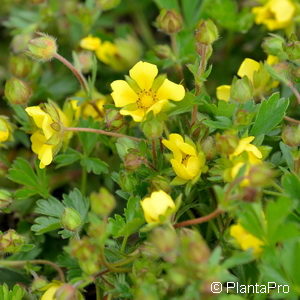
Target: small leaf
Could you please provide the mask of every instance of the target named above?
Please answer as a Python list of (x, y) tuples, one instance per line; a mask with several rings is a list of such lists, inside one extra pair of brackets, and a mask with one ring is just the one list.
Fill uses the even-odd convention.
[(35, 223), (31, 228), (32, 231), (36, 232), (37, 235), (40, 235), (44, 233), (59, 229), (61, 226), (60, 220), (56, 218), (50, 217), (39, 217), (35, 219)]
[(57, 163), (57, 168), (59, 168), (65, 166), (70, 165), (74, 163), (80, 159), (81, 158), (81, 154), (77, 151), (73, 149), (67, 149), (69, 150), (64, 153), (59, 155), (58, 154), (55, 158), (55, 162)]
[(86, 169), (88, 172), (92, 172), (95, 174), (99, 175), (103, 173), (105, 174), (108, 173), (108, 165), (104, 162), (98, 158), (94, 158), (86, 157), (81, 160), (81, 165), (86, 168)]
[(286, 110), (289, 104), (289, 100), (280, 97), (279, 93), (274, 93), (266, 100), (261, 103), (258, 112), (253, 126), (250, 132), (251, 135), (258, 136), (263, 134), (267, 134), (276, 126), (281, 122), (284, 116)]

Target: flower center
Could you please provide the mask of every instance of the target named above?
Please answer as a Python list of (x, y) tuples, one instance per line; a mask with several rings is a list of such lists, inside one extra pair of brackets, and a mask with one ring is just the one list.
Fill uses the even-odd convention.
[(182, 161), (181, 163), (185, 166), (187, 166), (188, 159), (192, 156), (191, 155), (185, 154), (183, 154)]
[(153, 104), (157, 102), (157, 97), (155, 93), (151, 90), (143, 90), (138, 93), (137, 105), (139, 109), (144, 109), (146, 110), (150, 108)]

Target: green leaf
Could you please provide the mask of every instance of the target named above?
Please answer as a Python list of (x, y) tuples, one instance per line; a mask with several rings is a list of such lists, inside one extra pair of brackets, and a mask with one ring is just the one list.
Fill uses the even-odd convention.
[(276, 126), (281, 122), (284, 116), (286, 110), (289, 104), (289, 102), (287, 99), (281, 98), (279, 93), (274, 93), (266, 100), (261, 103), (258, 112), (253, 126), (250, 132), (251, 135), (258, 136), (263, 134), (267, 134)]
[(248, 263), (253, 260), (253, 256), (251, 252), (245, 251), (247, 252), (239, 252), (235, 254), (231, 257), (225, 260), (223, 264), (221, 265), (227, 269), (242, 265)]
[(25, 295), (25, 291), (22, 287), (18, 285), (14, 285), (12, 289), (9, 289), (6, 283), (2, 285), (0, 285), (0, 299), (3, 300), (22, 300)]
[(50, 199), (44, 200), (38, 200), (36, 204), (37, 206), (35, 210), (35, 212), (41, 214), (53, 217), (60, 218), (60, 217), (63, 213), (64, 209), (64, 205), (57, 199), (53, 197), (48, 198)]
[(224, 116), (217, 116), (216, 119), (217, 119), (216, 121), (210, 120), (204, 120), (203, 123), (209, 127), (213, 129), (228, 129), (232, 127), (232, 121), (228, 118)]
[(70, 207), (76, 210), (80, 215), (82, 220), (85, 221), (86, 219), (89, 208), (89, 203), (87, 198), (82, 195), (80, 191), (76, 188), (75, 189), (68, 194), (69, 195), (64, 194), (63, 197), (63, 203), (66, 207)]
[(89, 173), (91, 172), (98, 175), (103, 174), (101, 173), (107, 174), (108, 172), (108, 164), (98, 158), (95, 158), (85, 157), (81, 160), (81, 164)]
[(175, 10), (179, 11), (179, 6), (177, 0), (154, 0), (154, 1), (159, 8), (160, 9), (177, 9)]
[(73, 164), (81, 158), (81, 154), (77, 151), (73, 149), (69, 148), (65, 153), (57, 155), (55, 158), (55, 162), (57, 163), (57, 167), (55, 168), (58, 168), (69, 165)]
[(60, 219), (55, 218), (51, 217), (39, 217), (35, 219), (35, 223), (31, 228), (31, 230), (35, 232), (38, 235), (40, 235), (44, 233), (59, 229), (61, 226), (61, 224)]
[(297, 201), (297, 203), (300, 199), (300, 179), (296, 174), (290, 173), (286, 173), (282, 178), (282, 185), (286, 194), (291, 198)]
[[(85, 154), (88, 157), (94, 148), (98, 140), (98, 134), (94, 133), (86, 132), (79, 132), (78, 135)], [(81, 120), (79, 124), (80, 127), (87, 128), (94, 128), (99, 129), (99, 123), (90, 118), (87, 120)]]
[(284, 160), (285, 160), (290, 170), (293, 171), (294, 169), (294, 161), (293, 156), (291, 150), (291, 148), (287, 145), (282, 142), (280, 142), (280, 148), (283, 155)]
[(182, 1), (182, 10), (184, 18), (185, 21), (188, 27), (194, 27), (197, 22), (199, 21), (200, 17), (201, 11), (200, 7), (202, 0), (190, 0), (188, 1)]
[(9, 170), (8, 174), (8, 178), (12, 181), (25, 186), (25, 190), (23, 189), (21, 193), (17, 193), (17, 196), (24, 197), (31, 196), (37, 194), (45, 198), (49, 196), (48, 189), (48, 180), (44, 171), (46, 170), (37, 168), (35, 173), (29, 162), (24, 159), (20, 157), (13, 162), (12, 166)]

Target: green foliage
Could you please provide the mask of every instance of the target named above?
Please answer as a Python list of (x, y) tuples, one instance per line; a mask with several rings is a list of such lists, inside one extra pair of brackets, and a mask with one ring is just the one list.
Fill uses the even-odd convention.
[(10, 290), (6, 284), (2, 284), (4, 285), (0, 285), (0, 299), (7, 300), (20, 300), (24, 299), (25, 293), (24, 289), (21, 286), (17, 285), (16, 285), (11, 289)]

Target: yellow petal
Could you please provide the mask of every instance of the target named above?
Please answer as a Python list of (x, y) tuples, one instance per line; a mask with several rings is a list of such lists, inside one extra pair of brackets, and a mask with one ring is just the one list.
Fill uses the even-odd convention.
[(143, 209), (145, 218), (148, 223), (160, 222), (159, 221), (159, 216), (165, 215), (168, 209), (174, 209), (175, 205), (172, 199), (168, 194), (161, 190), (162, 191), (153, 192), (150, 197), (146, 197), (141, 201), (141, 205)]
[(134, 103), (137, 101), (138, 97), (137, 95), (132, 89), (126, 81), (122, 80), (117, 80), (111, 83), (111, 87), (113, 91), (111, 95), (114, 101), (116, 107), (123, 107), (129, 104)]
[(230, 85), (222, 85), (218, 87), (217, 87), (216, 91), (216, 95), (218, 100), (229, 101), (230, 97), (231, 87)]
[(267, 60), (266, 59), (267, 64), (272, 65), (277, 64), (279, 62), (279, 58), (276, 56), (272, 55), (268, 55)]
[(175, 173), (176, 173), (177, 176), (183, 179), (188, 180), (192, 179), (192, 177), (187, 171), (184, 165), (177, 160), (173, 159), (170, 160), (170, 161)]
[(49, 288), (46, 290), (46, 292), (42, 295), (41, 300), (55, 300), (55, 296), (54, 298), (56, 292), (60, 286), (61, 285), (55, 284), (53, 285)]
[(188, 159), (188, 160), (186, 168), (187, 171), (191, 177), (192, 178), (196, 177), (197, 176), (201, 173), (201, 166), (199, 158), (195, 156), (193, 156)]
[(94, 51), (101, 45), (101, 40), (99, 38), (95, 37), (94, 37), (90, 35), (90, 36), (83, 38), (80, 42), (80, 46), (81, 48), (89, 50)]
[(163, 83), (160, 87), (157, 92), (157, 95), (158, 99), (172, 100), (176, 101), (180, 101), (184, 98), (185, 94), (185, 90), (183, 86), (179, 84), (177, 84), (167, 79), (165, 79)]
[(50, 139), (56, 132), (51, 126), (51, 125), (53, 122), (53, 121), (49, 115), (46, 115), (44, 118), (42, 125), (42, 129), (44, 134), (46, 138), (46, 139)]
[(196, 151), (194, 147), (188, 144), (189, 143), (181, 142), (183, 143), (178, 143), (177, 145), (180, 150), (184, 153), (188, 155), (196, 156), (194, 155), (196, 155)]
[(152, 86), (154, 80), (158, 73), (158, 70), (156, 65), (149, 63), (141, 61), (136, 64), (132, 68), (129, 72), (131, 78), (134, 79), (141, 89), (144, 89), (149, 90)]
[(260, 64), (256, 61), (252, 59), (248, 58), (246, 58), (242, 63), (237, 73), (238, 75), (238, 76), (242, 77), (247, 76), (250, 81), (253, 81), (253, 78), (254, 72), (259, 70), (260, 66)]
[(256, 157), (260, 159), (262, 158), (262, 154), (258, 148), (255, 145), (249, 144), (245, 147), (245, 151), (250, 152)]
[(25, 110), (28, 114), (33, 119), (35, 123), (38, 128), (42, 128), (44, 119), (47, 115), (39, 106), (30, 106), (32, 107), (27, 107)]
[(117, 46), (108, 41), (104, 41), (96, 50), (96, 55), (98, 58), (98, 59), (107, 64), (109, 64), (111, 61), (112, 57), (116, 55), (118, 52)]
[(289, 22), (292, 18), (295, 12), (295, 7), (291, 1), (287, 0), (274, 0), (270, 1), (270, 11), (275, 15), (275, 19), (279, 22)]
[(136, 123), (137, 122), (141, 122), (143, 119), (145, 115), (145, 111), (141, 109), (140, 109), (133, 111), (128, 110), (124, 109), (121, 109), (120, 112), (121, 115), (130, 115)]
[(9, 131), (8, 130), (6, 131), (2, 131), (1, 129), (0, 134), (0, 142), (3, 142), (7, 140), (9, 136)]
[(239, 155), (246, 150), (246, 146), (251, 143), (254, 139), (256, 137), (252, 136), (251, 136), (244, 138), (240, 140), (238, 145), (235, 150), (233, 154), (230, 155), (232, 156), (237, 156)]
[(158, 114), (168, 102), (167, 100), (161, 100), (157, 102), (152, 105), (146, 112), (146, 114), (150, 112), (151, 111), (153, 111), (154, 115)]
[(53, 157), (53, 145), (44, 144), (39, 151), (38, 156), (38, 157), (43, 165), (45, 166), (49, 165), (52, 161)]
[(32, 144), (31, 147), (33, 152), (37, 154), (38, 154), (42, 146), (45, 144), (46, 140), (45, 136), (40, 132), (38, 131), (36, 131), (31, 137), (30, 139)]

